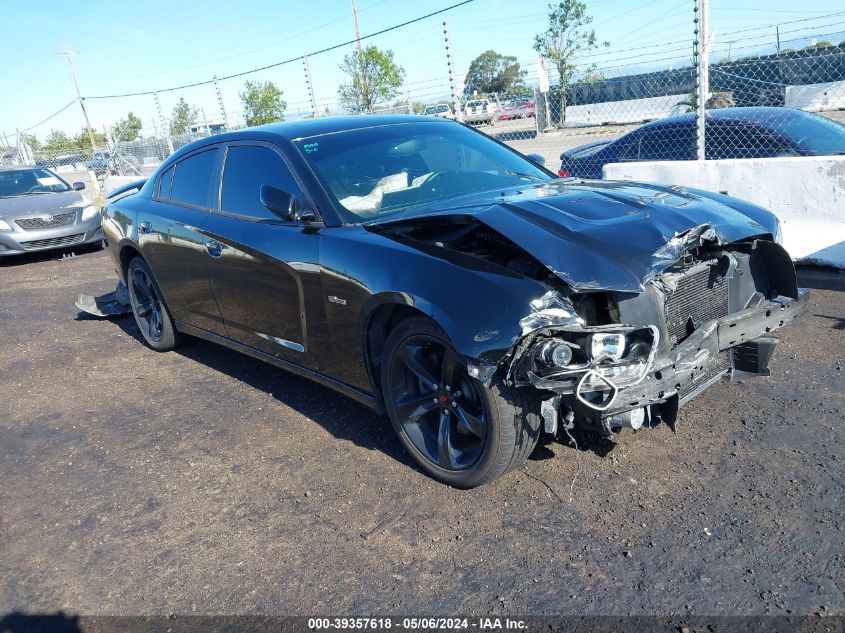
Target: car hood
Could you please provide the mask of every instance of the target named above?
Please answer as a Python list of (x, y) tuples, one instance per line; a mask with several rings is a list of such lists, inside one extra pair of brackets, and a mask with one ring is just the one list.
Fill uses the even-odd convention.
[(54, 214), (61, 211), (80, 208), (90, 204), (81, 194), (76, 191), (33, 194), (7, 198), (0, 198), (0, 217), (17, 217), (40, 213)]
[(704, 192), (691, 192), (682, 188), (640, 183), (605, 181), (554, 181), (515, 190), (466, 196), (451, 202), (460, 203), (447, 208), (430, 206), (402, 216), (400, 221), (407, 222), (415, 217), (462, 214), (471, 215), (508, 238), (536, 258), (576, 291), (606, 290), (635, 293), (642, 292), (644, 285), (675, 262), (686, 251), (705, 242), (728, 243), (752, 237), (773, 234), (773, 216), (760, 208), (723, 196), (713, 200)]

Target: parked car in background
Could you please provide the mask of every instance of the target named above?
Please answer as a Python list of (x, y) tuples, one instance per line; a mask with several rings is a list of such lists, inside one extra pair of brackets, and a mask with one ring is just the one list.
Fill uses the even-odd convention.
[(47, 156), (37, 159), (36, 160), (36, 166), (44, 167), (50, 169), (54, 169), (61, 166), (73, 166), (86, 160), (81, 152), (73, 152), (54, 156)]
[(777, 341), (769, 335), (805, 310), (809, 294), (798, 289), (792, 260), (779, 243), (779, 223), (770, 212), (727, 196), (645, 184), (564, 181), (507, 146), (467, 126), (436, 118), (405, 115), (312, 119), (241, 130), (192, 142), (167, 158), (147, 182), (127, 184), (103, 209), (103, 227), (115, 268), (128, 287), (132, 310), (144, 341), (156, 351), (173, 350), (183, 333), (205, 338), (319, 382), (387, 415), (410, 456), (430, 475), (457, 487), (479, 486), (521, 466), (543, 434), (553, 437), (574, 425), (608, 436), (618, 429), (674, 425), (679, 407), (732, 371), (765, 374)]
[(471, 125), (494, 124), (496, 120), (497, 114), (500, 110), (498, 104), (487, 99), (474, 99), (462, 104), (463, 118), (464, 122)]
[(72, 186), (54, 173), (43, 167), (0, 167), (0, 257), (41, 250), (92, 243), (102, 240), (101, 222), (97, 207), (79, 192), (85, 188), (84, 182), (75, 182)]
[(118, 153), (113, 155), (108, 151), (95, 151), (91, 160), (85, 162), (85, 168), (94, 171), (97, 176), (118, 174), (127, 175), (136, 175), (140, 174), (141, 166), (141, 161), (131, 154)]
[[(811, 156), (840, 154), (845, 152), (845, 125), (821, 116), (794, 109), (765, 107), (715, 109), (707, 111), (705, 159), (762, 158), (785, 156)], [(611, 162), (692, 160), (696, 159), (697, 135), (696, 114), (692, 112), (647, 123), (617, 139), (586, 144), (562, 153), (559, 175), (589, 178), (602, 178), (602, 166)]]
[(536, 116), (536, 110), (535, 101), (528, 99), (514, 99), (501, 103), (501, 113), (497, 116), (498, 120), (511, 120), (532, 117)]
[(456, 118), (453, 110), (450, 104), (446, 103), (442, 103), (435, 105), (427, 106), (424, 112), (425, 115), (448, 119), (452, 120)]
[(85, 162), (85, 168), (92, 170), (98, 175), (104, 174), (110, 171), (111, 167), (111, 156), (109, 151), (97, 151), (93, 153), (91, 160)]

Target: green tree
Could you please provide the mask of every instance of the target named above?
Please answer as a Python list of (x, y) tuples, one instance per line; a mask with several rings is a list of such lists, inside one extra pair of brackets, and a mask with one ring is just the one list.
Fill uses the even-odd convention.
[[(91, 143), (87, 128), (83, 127), (78, 134), (74, 137), (73, 141), (75, 148), (87, 151), (92, 151)], [(108, 146), (106, 137), (104, 133), (94, 130), (93, 133), (95, 142), (98, 149), (102, 149)]]
[(507, 93), (520, 92), (524, 87), (524, 79), (526, 71), (521, 70), (516, 58), (512, 56), (504, 56), (492, 50), (487, 50), (472, 61), (465, 79), (465, 87), (464, 92), (466, 96), (472, 96), (475, 92), (482, 93)]
[(395, 63), (392, 51), (383, 51), (374, 46), (368, 46), (359, 55), (357, 51), (345, 56), (340, 68), (348, 77), (348, 81), (339, 86), (338, 94), (342, 107), (351, 114), (358, 114), (371, 111), (375, 105), (391, 101), (398, 95), (404, 80), (405, 72), (403, 68)]
[(248, 126), (260, 125), (284, 120), (287, 103), (282, 99), (283, 91), (277, 87), (273, 81), (257, 82), (246, 81), (244, 85), (244, 91), (239, 94), (244, 111), (246, 122)]
[(171, 135), (179, 135), (187, 133), (191, 124), (195, 122), (198, 116), (198, 110), (195, 106), (189, 105), (181, 96), (172, 111), (169, 128)]
[(577, 70), (575, 58), (578, 54), (604, 46), (610, 46), (607, 42), (599, 43), (594, 30), (589, 27), (593, 18), (587, 15), (585, 3), (579, 0), (564, 0), (556, 4), (550, 3), (548, 7), (548, 27), (546, 31), (535, 36), (534, 50), (547, 59), (557, 67), (560, 96), (560, 123), (564, 123), (566, 102), (565, 91), (566, 87), (571, 81)]
[(51, 130), (45, 139), (43, 149), (50, 152), (58, 152), (74, 150), (78, 148), (74, 139), (73, 139), (64, 132), (60, 130)]
[(126, 116), (118, 121), (111, 129), (111, 133), (116, 141), (133, 141), (139, 139), (143, 125), (140, 118), (130, 111)]

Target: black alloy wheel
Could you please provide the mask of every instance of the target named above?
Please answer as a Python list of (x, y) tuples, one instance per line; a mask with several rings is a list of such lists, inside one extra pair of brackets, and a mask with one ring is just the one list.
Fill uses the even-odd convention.
[(385, 408), (392, 424), (405, 448), (423, 470), (440, 481), (461, 488), (470, 488), (489, 482), (522, 464), (537, 443), (541, 427), (538, 396), (534, 390), (508, 387), (499, 378), (486, 385), (469, 375), (466, 364), (442, 329), (430, 319), (420, 316), (401, 321), (388, 335), (380, 364), (380, 386)]
[(131, 304), (138, 325), (146, 339), (152, 342), (160, 342), (162, 335), (162, 303), (146, 271), (139, 267), (133, 270), (130, 278), (129, 289)]
[(135, 320), (145, 342), (153, 349), (157, 351), (168, 351), (174, 348), (180, 341), (179, 334), (152, 273), (145, 261), (140, 257), (135, 257), (130, 263), (127, 269), (126, 276), (130, 302)]
[(476, 462), (483, 451), (487, 434), (487, 417), (483, 403), (458, 354), (445, 342), (426, 335), (416, 335), (405, 340), (393, 359), (391, 386), (389, 397), (409, 439), (420, 453), (440, 468), (453, 471), (466, 469)]

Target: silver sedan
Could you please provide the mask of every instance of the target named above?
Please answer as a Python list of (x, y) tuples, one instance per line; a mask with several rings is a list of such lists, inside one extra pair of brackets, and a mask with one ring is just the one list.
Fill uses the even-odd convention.
[(80, 181), (72, 186), (51, 171), (41, 167), (0, 167), (0, 257), (56, 248), (94, 243), (103, 239), (99, 212), (95, 204), (79, 192), (86, 186)]

